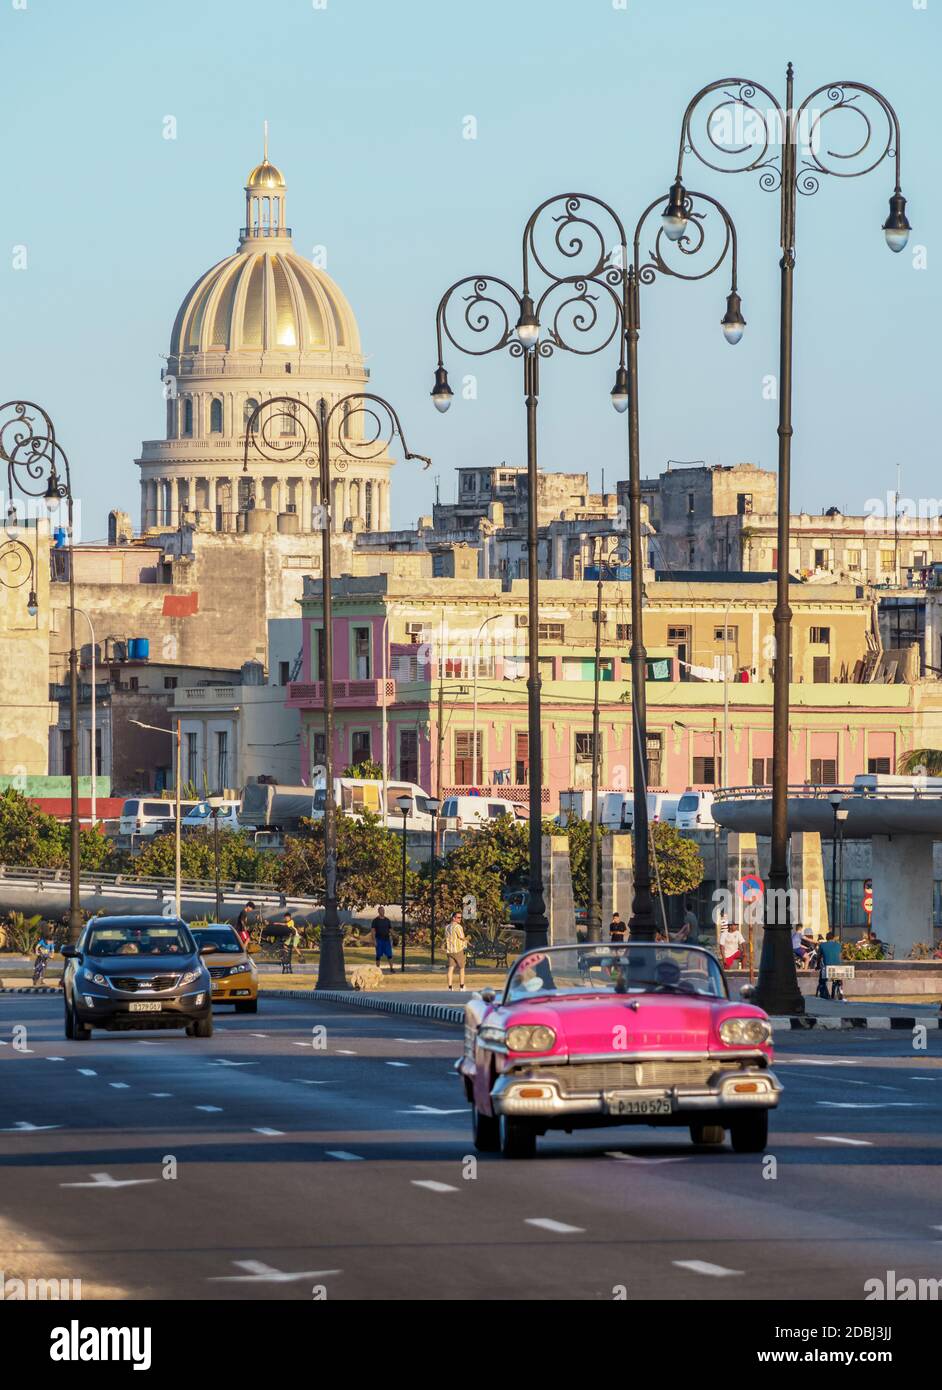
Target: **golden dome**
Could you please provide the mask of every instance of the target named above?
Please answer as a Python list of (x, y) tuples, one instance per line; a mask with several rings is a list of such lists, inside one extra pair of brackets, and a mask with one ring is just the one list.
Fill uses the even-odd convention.
[(170, 353), (173, 358), (192, 353), (283, 350), (290, 353), (316, 351), (360, 353), (360, 340), (353, 312), (341, 290), (327, 274), (290, 249), (262, 249), (255, 240), (243, 243), (240, 251), (218, 263), (194, 284), (178, 311), (171, 338)]
[(262, 190), (281, 189), (285, 188), (285, 180), (280, 170), (266, 158), (250, 172), (246, 185), (246, 189), (258, 189)]

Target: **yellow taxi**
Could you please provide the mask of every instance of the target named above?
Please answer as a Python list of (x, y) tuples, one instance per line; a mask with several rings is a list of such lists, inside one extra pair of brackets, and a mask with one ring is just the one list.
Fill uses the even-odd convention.
[(258, 949), (255, 945), (245, 946), (232, 926), (222, 923), (213, 923), (203, 926), (192, 926), (191, 930), (211, 979), (212, 1004), (233, 1004), (237, 1013), (258, 1013), (258, 971), (251, 957)]

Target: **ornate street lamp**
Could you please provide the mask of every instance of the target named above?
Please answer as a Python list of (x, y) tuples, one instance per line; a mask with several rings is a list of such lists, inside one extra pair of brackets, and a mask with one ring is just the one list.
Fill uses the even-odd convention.
[[(803, 1012), (790, 938), (791, 927), (788, 894), (788, 766), (789, 678), (792, 615), (789, 599), (790, 483), (792, 424), (793, 297), (797, 196), (817, 193), (822, 177), (847, 178), (865, 175), (886, 159), (893, 159), (895, 183), (883, 229), (887, 244), (894, 253), (904, 249), (910, 230), (900, 183), (900, 125), (890, 102), (875, 88), (853, 81), (830, 82), (817, 88), (796, 108), (794, 104), (794, 71), (790, 62), (786, 70), (785, 106), (762, 84), (741, 78), (724, 78), (704, 86), (689, 102), (682, 121), (676, 178), (665, 214), (667, 235), (683, 235), (684, 157), (689, 154), (711, 169), (725, 173), (758, 172), (760, 188), (779, 194), (781, 278), (778, 469), (777, 596), (775, 612), (775, 638), (771, 857), (763, 947), (755, 999), (771, 1013)], [(822, 130), (835, 124), (835, 117), (842, 118), (852, 131), (848, 149), (836, 149), (822, 143)], [(799, 131), (806, 124), (805, 153), (798, 163)], [(781, 140), (781, 153), (772, 152)]]
[[(339, 922), (336, 891), (336, 834), (333, 780), (334, 728), (333, 649), (331, 573), (331, 471), (345, 472), (348, 459), (363, 461), (382, 455), (397, 435), (407, 460), (417, 459), (430, 466), (429, 457), (409, 452), (397, 413), (386, 400), (372, 393), (354, 392), (340, 397), (332, 405), (320, 397), (316, 410), (299, 398), (281, 395), (259, 403), (245, 422), (243, 472), (249, 472), (249, 452), (251, 447), (265, 460), (281, 463), (303, 460), (307, 467), (319, 469), (320, 502), (317, 514), (322, 536), (322, 597), (324, 669), (318, 673), (323, 687), (325, 749), (323, 771), (325, 786), (324, 827), (325, 885), (324, 916), (316, 989), (347, 989), (342, 932)], [(350, 423), (358, 419), (365, 426), (363, 438), (357, 439)]]
[[(49, 512), (55, 512), (64, 498), (66, 502), (69, 549), (68, 586), (69, 603), (70, 779), (70, 885), (69, 940), (74, 945), (82, 930), (80, 892), (80, 841), (78, 779), (78, 667), (75, 626), (73, 498), (68, 457), (56, 439), (53, 421), (43, 408), (30, 401), (9, 401), (0, 406), (0, 463), (7, 465), (7, 509), (5, 527), (8, 539), (14, 541), (19, 524), (16, 496), (42, 498)], [(31, 586), (30, 598), (35, 606), (35, 593)]]
[[(445, 338), (459, 351), (476, 357), (502, 351), (522, 361), (527, 430), (528, 681), (529, 884), (526, 929), (526, 949), (547, 945), (548, 931), (542, 873), (542, 783), (541, 680), (539, 664), (539, 541), (537, 415), (540, 361), (559, 351), (591, 356), (619, 339), (620, 359), (612, 401), (618, 411), (627, 404), (623, 323), (626, 249), (625, 231), (616, 213), (600, 199), (573, 193), (557, 195), (537, 206), (524, 227), (522, 242), (522, 280), (519, 290), (500, 277), (480, 274), (461, 278), (444, 293), (436, 310), (437, 362), (431, 396), (437, 410), (446, 411), (454, 398), (443, 359)], [(541, 287), (535, 300), (532, 291), (538, 281)]]

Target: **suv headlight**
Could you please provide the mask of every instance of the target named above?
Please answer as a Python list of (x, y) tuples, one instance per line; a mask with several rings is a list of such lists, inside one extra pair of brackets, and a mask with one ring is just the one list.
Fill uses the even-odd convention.
[(772, 1034), (771, 1024), (768, 1020), (754, 1017), (732, 1017), (724, 1020), (719, 1027), (719, 1036), (724, 1043), (741, 1045), (745, 1044), (754, 1045), (770, 1042)]
[(519, 1025), (510, 1028), (506, 1034), (506, 1043), (508, 1048), (513, 1051), (524, 1052), (546, 1051), (553, 1046), (556, 1040), (556, 1034), (553, 1029), (543, 1025), (530, 1026), (526, 1025)]
[(201, 979), (201, 970), (192, 970), (184, 973), (180, 978), (180, 985), (188, 985)]
[(83, 979), (92, 983), (102, 986), (108, 986), (109, 982), (108, 978), (100, 973), (93, 973), (90, 969), (84, 968), (81, 973)]

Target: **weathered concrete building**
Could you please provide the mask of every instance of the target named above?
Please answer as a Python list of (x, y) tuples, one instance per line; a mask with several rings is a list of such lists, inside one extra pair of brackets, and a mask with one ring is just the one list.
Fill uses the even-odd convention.
[[(656, 479), (642, 481), (642, 501), (647, 504), (654, 535), (651, 540), (655, 568), (678, 571), (737, 571), (743, 568), (740, 537), (754, 513), (776, 512), (776, 474), (746, 462), (731, 466), (687, 465), (669, 468)], [(627, 482), (618, 482), (618, 501), (628, 509)]]
[(49, 535), (44, 520), (37, 525), (23, 525), (0, 533), (0, 775), (21, 779), (46, 775), (48, 768), (49, 729), (56, 719), (56, 707), (49, 697), (50, 586), (49, 577)]

